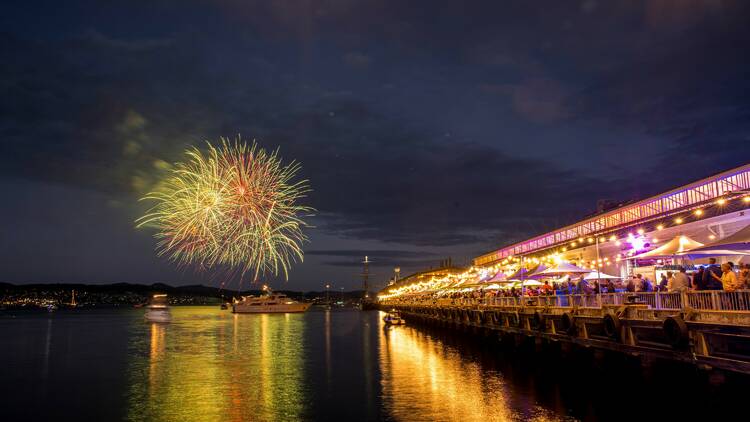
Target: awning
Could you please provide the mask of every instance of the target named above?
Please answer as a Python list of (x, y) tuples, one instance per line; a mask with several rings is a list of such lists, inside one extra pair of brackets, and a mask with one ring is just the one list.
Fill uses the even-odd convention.
[(743, 255), (750, 255), (750, 224), (737, 232), (720, 240), (701, 247), (697, 247), (678, 254), (694, 257), (708, 256)]

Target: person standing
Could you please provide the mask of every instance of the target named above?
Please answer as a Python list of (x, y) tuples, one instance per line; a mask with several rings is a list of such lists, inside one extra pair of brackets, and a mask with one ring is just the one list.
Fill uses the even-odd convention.
[(741, 263), (742, 270), (741, 268), (739, 275), (739, 280), (741, 284), (742, 282), (742, 288), (745, 289), (750, 289), (750, 264), (746, 264), (742, 265)]
[(722, 290), (723, 288), (721, 280), (722, 275), (722, 271), (716, 264), (716, 258), (709, 258), (709, 265), (704, 269), (703, 282), (706, 290)]
[(693, 275), (692, 285), (692, 289), (698, 291), (702, 290), (706, 290), (706, 287), (703, 281), (704, 272), (704, 268), (703, 267), (699, 267), (698, 271)]
[(678, 273), (677, 273), (670, 279), (669, 288), (669, 292), (679, 292), (684, 291), (689, 289), (690, 283), (690, 279), (686, 273), (686, 269), (681, 266)]
[(733, 265), (730, 263), (724, 263), (721, 267), (722, 275), (720, 280), (723, 286), (724, 290), (729, 291), (734, 291), (741, 288), (741, 284), (739, 283), (736, 275), (733, 270)]
[(662, 273), (660, 281), (658, 285), (659, 289), (659, 291), (667, 291), (668, 289), (668, 280), (667, 276), (663, 273)]

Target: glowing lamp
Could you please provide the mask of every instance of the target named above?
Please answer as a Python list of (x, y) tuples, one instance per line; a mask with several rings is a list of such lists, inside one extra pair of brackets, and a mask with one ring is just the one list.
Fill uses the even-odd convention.
[(696, 216), (701, 216), (703, 213), (704, 212), (700, 209), (697, 210), (695, 210), (694, 213)]
[(642, 229), (638, 229), (637, 232), (640, 235), (642, 235), (646, 232)]
[(683, 219), (681, 218), (676, 218), (675, 221), (676, 224), (681, 224), (683, 221)]
[(721, 198), (716, 201), (716, 203), (719, 205), (724, 205), (727, 201), (726, 199), (722, 198)]
[(664, 226), (660, 224), (661, 225), (659, 225), (655, 228), (660, 231), (664, 229)]

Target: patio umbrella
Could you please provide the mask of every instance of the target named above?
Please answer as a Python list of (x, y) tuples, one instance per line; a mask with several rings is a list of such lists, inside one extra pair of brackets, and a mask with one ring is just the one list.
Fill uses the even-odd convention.
[(527, 280), (523, 281), (522, 286), (528, 287), (533, 286), (541, 286), (542, 284), (542, 283), (536, 280), (530, 279), (531, 280)]
[(538, 275), (555, 275), (572, 273), (579, 274), (583, 274), (592, 272), (588, 269), (584, 269), (572, 264), (564, 262), (552, 267), (544, 270)]
[(704, 246), (703, 244), (692, 239), (684, 235), (679, 235), (674, 238), (663, 245), (650, 251), (629, 257), (628, 259), (667, 258), (672, 258), (690, 250)]
[(584, 276), (584, 280), (592, 280), (613, 279), (620, 279), (621, 277), (614, 276), (603, 273), (599, 273), (595, 271)]

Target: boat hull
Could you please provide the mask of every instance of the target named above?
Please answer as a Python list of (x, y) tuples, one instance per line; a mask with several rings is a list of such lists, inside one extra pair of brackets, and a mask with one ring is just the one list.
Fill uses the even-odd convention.
[(145, 320), (149, 322), (153, 322), (166, 323), (171, 322), (172, 319), (171, 314), (168, 309), (147, 309), (144, 315)]
[(299, 313), (307, 311), (310, 307), (312, 303), (298, 303), (288, 304), (266, 305), (253, 305), (239, 303), (232, 305), (232, 312), (235, 313)]

